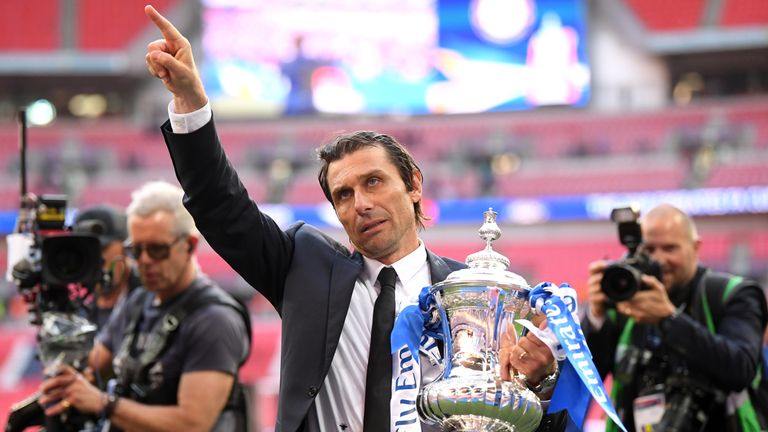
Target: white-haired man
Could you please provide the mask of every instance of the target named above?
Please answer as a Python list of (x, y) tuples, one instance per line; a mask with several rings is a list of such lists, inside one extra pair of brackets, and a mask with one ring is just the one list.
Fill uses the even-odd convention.
[(239, 409), (225, 409), (243, 402), (237, 383), (237, 372), (247, 357), (250, 345), (250, 326), (247, 310), (230, 296), (201, 274), (194, 254), (200, 238), (191, 216), (183, 206), (181, 189), (168, 183), (151, 181), (133, 193), (133, 199), (127, 210), (129, 238), (126, 248), (136, 261), (143, 287), (135, 290), (115, 312), (99, 335), (89, 358), (90, 366), (99, 371), (113, 365), (117, 382), (115, 394), (103, 393), (71, 367), (63, 367), (56, 376), (45, 381), (42, 386), (43, 395), (40, 400), (48, 415), (57, 415), (74, 407), (80, 412), (99, 415), (121, 430), (154, 431), (173, 431), (244, 430), (244, 420)]

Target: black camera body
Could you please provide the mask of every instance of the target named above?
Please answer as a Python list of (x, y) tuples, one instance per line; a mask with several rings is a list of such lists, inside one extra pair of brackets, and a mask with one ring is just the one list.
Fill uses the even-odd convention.
[(658, 430), (673, 432), (694, 432), (702, 430), (703, 426), (706, 425), (709, 417), (709, 412), (713, 399), (713, 394), (705, 389), (686, 387), (675, 388), (667, 401), (667, 408), (663, 417), (658, 426)]
[(663, 416), (653, 427), (653, 431), (678, 432), (700, 432), (707, 423), (713, 403), (724, 403), (725, 394), (712, 385), (710, 381), (700, 374), (691, 371), (686, 360), (662, 345), (657, 329), (647, 326), (641, 329), (640, 338), (627, 346), (614, 371), (614, 380), (628, 386), (630, 382), (637, 387), (638, 396), (643, 396), (664, 393), (665, 407)]
[[(70, 312), (81, 306), (79, 301), (92, 291), (95, 284), (101, 279), (102, 265), (101, 246), (96, 236), (87, 234), (75, 234), (65, 228), (66, 198), (62, 195), (43, 195), (34, 203), (33, 242), (26, 257), (15, 264), (12, 269), (12, 275), (19, 290), (29, 302), (34, 303), (35, 312), (40, 313), (49, 311)], [(73, 296), (70, 289), (74, 284), (86, 291)], [(36, 316), (32, 322), (36, 324)]]
[(616, 302), (628, 300), (639, 290), (644, 288), (640, 277), (645, 274), (661, 279), (661, 267), (659, 263), (638, 250), (643, 241), (641, 227), (638, 221), (640, 212), (634, 207), (614, 208), (611, 213), (611, 219), (618, 224), (619, 241), (628, 248), (628, 253), (623, 259), (609, 264), (604, 271), (601, 283), (601, 289), (611, 301)]

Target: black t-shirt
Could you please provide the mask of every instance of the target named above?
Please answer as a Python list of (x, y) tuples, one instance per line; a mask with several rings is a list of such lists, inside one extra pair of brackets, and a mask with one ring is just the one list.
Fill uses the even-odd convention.
[[(152, 365), (149, 372), (150, 390), (159, 388), (167, 383), (178, 383), (184, 373), (199, 371), (218, 371), (235, 375), (248, 352), (249, 343), (247, 330), (240, 314), (232, 307), (219, 304), (209, 304), (199, 308), (183, 319), (174, 336), (159, 357), (158, 361)], [(121, 364), (117, 355), (127, 331), (131, 305), (135, 303), (134, 297), (141, 295), (142, 288), (132, 292), (127, 300), (118, 305), (107, 324), (96, 337), (113, 355), (113, 365), (116, 375), (120, 376)], [(192, 294), (193, 290), (208, 289), (204, 286), (200, 287), (199, 280), (176, 297), (160, 305), (150, 302), (145, 302), (142, 310), (142, 317), (138, 324), (134, 347), (131, 351), (131, 358), (141, 353), (147, 336), (155, 325), (162, 324), (162, 319), (175, 303)]]

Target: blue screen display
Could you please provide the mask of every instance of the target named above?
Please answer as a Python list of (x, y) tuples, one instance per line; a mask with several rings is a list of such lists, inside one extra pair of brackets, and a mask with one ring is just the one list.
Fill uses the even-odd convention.
[(584, 106), (590, 97), (590, 72), (587, 60), (585, 12), (582, 0), (375, 0), (360, 2), (335, 0), (204, 0), (203, 62), (201, 68), (205, 83), (218, 116), (263, 116), (329, 114), (363, 114), (404, 115), (470, 113), (526, 109), (548, 105)]

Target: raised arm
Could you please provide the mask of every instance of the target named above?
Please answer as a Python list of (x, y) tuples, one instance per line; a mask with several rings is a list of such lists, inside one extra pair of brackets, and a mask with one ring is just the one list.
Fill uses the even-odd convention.
[[(221, 146), (211, 116), (199, 124), (200, 116), (195, 113), (183, 117), (198, 125), (178, 133), (171, 122), (166, 123), (161, 129), (167, 144), (177, 177), (185, 193), (184, 203), (194, 218), (196, 226), (216, 252), (249, 283), (278, 308), (281, 301), (284, 279), (291, 260), (294, 241), (267, 215), (261, 212), (256, 203), (252, 201)], [(160, 79), (173, 96), (173, 114), (192, 113), (207, 105), (208, 99), (194, 61), (190, 43), (172, 24), (151, 6), (145, 6), (145, 13), (160, 31), (162, 38), (150, 43), (145, 60), (150, 73)]]
[(202, 82), (194, 61), (191, 44), (178, 30), (175, 26), (149, 4), (145, 8), (145, 13), (160, 31), (163, 37), (148, 44), (148, 51), (145, 57), (146, 64), (150, 73), (161, 80), (173, 96), (175, 112), (182, 114), (195, 111), (203, 107), (208, 101)]

